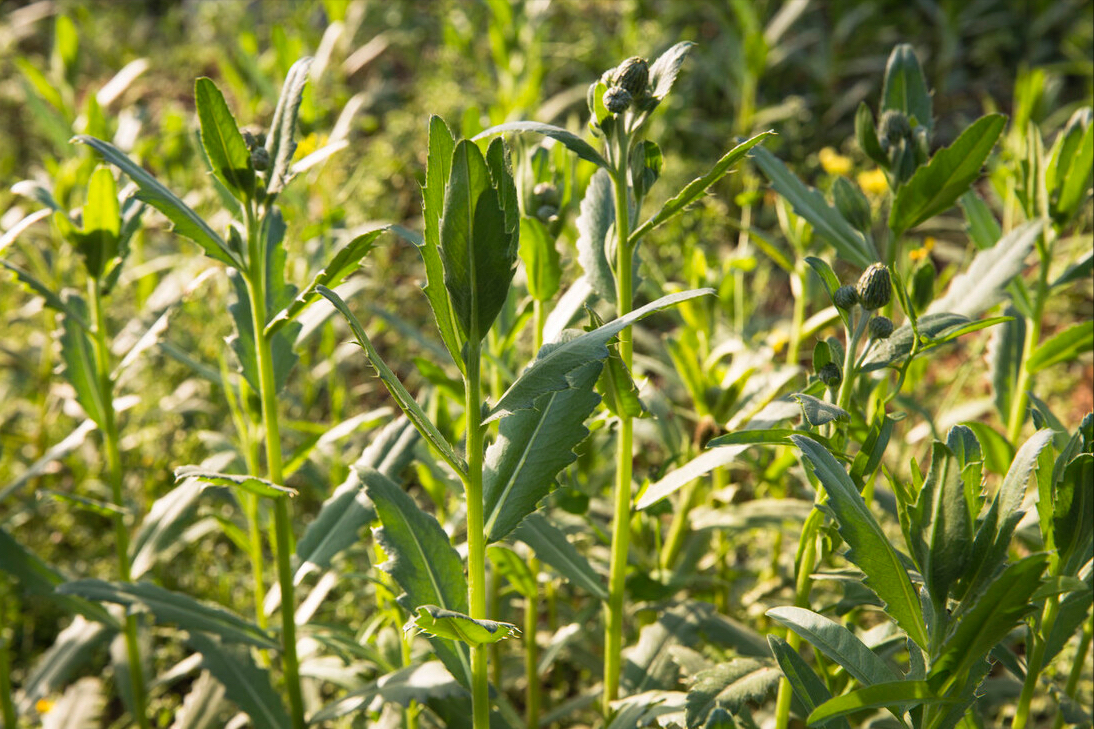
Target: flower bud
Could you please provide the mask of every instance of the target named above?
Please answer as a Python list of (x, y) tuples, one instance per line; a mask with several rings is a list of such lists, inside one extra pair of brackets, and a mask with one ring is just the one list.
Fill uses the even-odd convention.
[(633, 100), (642, 100), (647, 94), (649, 79), (649, 69), (648, 62), (640, 57), (631, 57), (619, 65), (615, 70), (612, 77), (612, 85), (621, 87), (629, 93)]
[(817, 372), (818, 379), (828, 387), (833, 388), (838, 387), (842, 381), (842, 374), (839, 365), (833, 362), (828, 362), (820, 368)]
[(254, 170), (261, 172), (267, 170), (269, 166), (270, 158), (268, 151), (263, 147), (256, 147), (251, 150), (250, 157), (251, 164)]
[(912, 135), (911, 125), (906, 115), (898, 110), (891, 109), (884, 112), (880, 119), (878, 127), (878, 136), (881, 146), (886, 150), (905, 139), (910, 139)]
[(537, 208), (535, 215), (535, 217), (542, 222), (547, 223), (558, 214), (559, 210), (556, 206), (545, 204)]
[(888, 339), (894, 330), (894, 324), (888, 317), (880, 316), (876, 316), (869, 321), (868, 326), (868, 331), (870, 338), (878, 340)]
[(886, 265), (879, 263), (874, 263), (865, 270), (858, 281), (856, 290), (860, 305), (866, 310), (875, 310), (884, 306), (891, 300), (892, 288), (889, 271)]
[(547, 182), (543, 182), (536, 184), (533, 190), (533, 198), (534, 202), (541, 206), (552, 206), (557, 208), (560, 202), (560, 197), (558, 188), (554, 184)]
[(843, 285), (836, 289), (833, 295), (833, 301), (838, 308), (847, 311), (853, 308), (858, 302), (858, 295), (854, 286), (850, 285)]
[(631, 106), (632, 100), (632, 95), (624, 88), (620, 86), (612, 86), (604, 93), (603, 100), (604, 104), (608, 111), (614, 114), (619, 114), (624, 112)]

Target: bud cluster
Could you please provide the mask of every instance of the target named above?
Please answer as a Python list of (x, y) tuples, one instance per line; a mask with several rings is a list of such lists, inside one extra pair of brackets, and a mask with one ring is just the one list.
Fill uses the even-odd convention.
[(649, 94), (649, 69), (648, 62), (640, 57), (631, 57), (623, 62), (616, 68), (604, 74), (602, 80), (608, 87), (603, 96), (603, 103), (610, 113), (618, 115), (624, 112), (634, 104), (642, 103)]

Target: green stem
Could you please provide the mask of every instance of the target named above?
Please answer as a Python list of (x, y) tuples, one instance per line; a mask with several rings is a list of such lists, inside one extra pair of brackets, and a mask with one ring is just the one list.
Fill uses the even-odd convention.
[[(604, 686), (602, 701), (602, 713), (606, 719), (611, 713), (611, 704), (618, 696), (621, 671), (622, 631), (626, 569), (630, 538), (630, 513), (633, 458), (633, 423), (629, 416), (621, 413), (618, 438), (609, 582), (605, 643)], [(627, 176), (628, 144), (625, 133), (620, 132), (618, 164), (612, 175), (615, 198), (615, 222), (617, 237), (617, 263), (616, 267), (617, 309), (618, 317), (630, 313), (633, 299), (632, 268), (633, 248), (629, 242), (630, 222)], [(619, 352), (625, 366), (630, 369), (633, 362), (633, 343), (631, 331), (628, 327), (619, 333)]]
[[(113, 516), (118, 574), (123, 582), (131, 582), (131, 567), (129, 555), (129, 534), (124, 515), (123, 473), (115, 411), (113, 405), (113, 382), (111, 376), (111, 356), (107, 341), (106, 326), (102, 304), (102, 293), (98, 279), (88, 279), (89, 298), (91, 303), (92, 329), (99, 388), (103, 405), (102, 439), (107, 480), (111, 488), (112, 502), (118, 509)], [(127, 613), (125, 623), (125, 641), (136, 719), (140, 728), (145, 729), (151, 726), (147, 716), (147, 695), (138, 639), (138, 624), (136, 615)]]
[[(1092, 639), (1094, 635), (1094, 618), (1089, 617), (1085, 622), (1077, 653), (1065, 687), (1065, 696), (1074, 699), (1083, 671), (1086, 658), (1090, 650)], [(1057, 707), (1057, 712), (1052, 729), (1061, 729), (1064, 725), (1064, 717), (1059, 707)]]
[(853, 386), (856, 373), (854, 365), (854, 356), (870, 316), (870, 312), (862, 310), (854, 331), (847, 344), (842, 371), (843, 378), (838, 393), (836, 406), (846, 410), (853, 390)]
[[(799, 558), (796, 565), (796, 582), (794, 606), (808, 608), (812, 582), (811, 576), (816, 559), (816, 531), (822, 519), (816, 517), (822, 514), (815, 507), (804, 527), (799, 542)], [(789, 722), (789, 714), (792, 696), (792, 689), (787, 679), (783, 676), (779, 683), (775, 709), (776, 729), (787, 729)], [(801, 643), (801, 637), (793, 631), (787, 629), (786, 638), (788, 646), (795, 651), (799, 650)], [(818, 491), (815, 503), (820, 505), (824, 500), (823, 491)]]
[(677, 508), (674, 513), (664, 547), (661, 552), (661, 569), (667, 572), (676, 562), (683, 545), (689, 523), (689, 515), (701, 480), (697, 479), (690, 482), (682, 489), (680, 498)]
[[(481, 420), (481, 343), (477, 326), (473, 326), (468, 338), (465, 396), (467, 478), (465, 484), (467, 509), (468, 557), (468, 581), (470, 614), (472, 618), (486, 619), (485, 543), (484, 521), (483, 484), (482, 478), (484, 430)], [(486, 646), (478, 645), (471, 648), (473, 724), (475, 729), (489, 729), (489, 688)]]
[[(524, 624), (524, 636), (525, 652), (524, 656), (527, 685), (526, 694), (526, 727), (533, 729), (539, 725), (539, 718), (541, 707), (541, 695), (538, 677), (538, 647), (536, 641), (539, 619), (538, 584), (538, 578), (535, 583), (537, 592), (525, 600)], [(531, 557), (528, 562), (528, 566), (534, 577), (538, 575), (539, 569), (538, 559)]]
[(1039, 630), (1031, 630), (1029, 656), (1027, 662), (1027, 673), (1019, 698), (1012, 729), (1024, 729), (1028, 721), (1032, 699), (1041, 673), (1044, 667), (1044, 661), (1047, 638), (1051, 631), (1059, 610), (1059, 601), (1058, 596), (1050, 596), (1046, 601)]
[[(278, 412), (278, 403), (270, 339), (264, 332), (267, 317), (266, 304), (267, 272), (265, 266), (265, 254), (261, 240), (260, 226), (256, 225), (256, 216), (248, 210), (248, 237), (250, 270), (248, 274), (247, 287), (250, 300), (257, 361), (268, 479), (277, 484), (283, 484), (283, 469)], [(274, 538), (279, 586), (281, 593), (282, 661), (294, 729), (305, 729), (305, 721), (296, 644), (295, 601), (291, 560), (292, 546), (291, 519), (287, 499), (283, 497), (274, 500)]]
[(1051, 253), (1047, 252), (1042, 258), (1037, 284), (1034, 294), (1032, 317), (1027, 320), (1027, 330), (1014, 390), (1014, 397), (1008, 419), (1008, 440), (1012, 443), (1017, 443), (1021, 433), (1029, 400), (1030, 374), (1025, 365), (1040, 341), (1043, 311), (1048, 291), (1048, 259)]

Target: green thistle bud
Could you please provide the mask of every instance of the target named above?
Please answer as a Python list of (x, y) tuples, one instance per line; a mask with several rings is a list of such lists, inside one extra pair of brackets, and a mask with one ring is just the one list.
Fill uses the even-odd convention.
[(906, 115), (899, 111), (891, 109), (884, 112), (881, 116), (878, 127), (878, 135), (881, 146), (886, 150), (890, 147), (899, 143), (903, 140), (911, 138), (912, 130), (910, 123)]
[(270, 158), (268, 151), (263, 147), (256, 147), (251, 150), (250, 157), (251, 164), (254, 170), (261, 172), (267, 170), (269, 166)]
[(608, 111), (614, 114), (619, 114), (624, 112), (631, 106), (632, 100), (632, 96), (627, 90), (620, 86), (612, 86), (604, 93), (603, 100), (604, 104)]
[(889, 271), (886, 265), (879, 263), (874, 263), (864, 271), (857, 284), (857, 293), (859, 301), (862, 307), (868, 310), (876, 310), (886, 305), (891, 300), (892, 288)]
[(817, 372), (818, 379), (828, 387), (833, 388), (838, 387), (842, 381), (842, 374), (839, 365), (833, 362), (828, 362), (820, 368)]
[(631, 57), (619, 65), (615, 70), (612, 76), (612, 85), (618, 86), (627, 91), (633, 100), (641, 100), (647, 95), (649, 79), (649, 66), (646, 60), (640, 57)]
[(868, 328), (869, 335), (872, 339), (881, 340), (888, 339), (894, 330), (894, 324), (889, 318), (882, 316), (877, 316), (869, 321)]
[(847, 311), (853, 308), (858, 302), (858, 295), (854, 286), (850, 285), (843, 285), (836, 289), (833, 295), (833, 301), (838, 308)]

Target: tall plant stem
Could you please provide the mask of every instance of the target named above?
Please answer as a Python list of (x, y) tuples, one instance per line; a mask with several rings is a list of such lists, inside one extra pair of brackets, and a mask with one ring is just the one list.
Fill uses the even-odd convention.
[[(472, 326), (467, 345), (465, 400), (465, 416), (467, 424), (466, 446), (467, 476), (465, 487), (467, 510), (468, 556), (468, 581), (470, 614), (472, 618), (483, 619), (487, 618), (486, 603), (484, 511), (482, 480), (484, 429), (481, 420), (481, 341), (476, 326)], [(489, 729), (489, 690), (487, 658), (487, 648), (484, 644), (471, 647), (473, 729)]]
[[(1084, 625), (1075, 659), (1068, 677), (1064, 692), (1067, 697), (1074, 699), (1083, 671), (1086, 658), (1090, 651), (1091, 643), (1094, 636), (1094, 618), (1088, 617)], [(1058, 706), (1053, 729), (1062, 729), (1065, 722), (1062, 710)]]
[[(112, 502), (118, 509), (113, 516), (117, 565), (119, 578), (125, 582), (131, 581), (131, 565), (129, 555), (129, 532), (125, 522), (124, 511), (123, 474), (115, 410), (113, 406), (113, 382), (111, 376), (111, 362), (102, 303), (102, 292), (98, 279), (91, 278), (88, 282), (96, 365), (103, 408), (102, 435), (106, 477), (111, 489)], [(138, 639), (138, 627), (137, 616), (127, 613), (125, 621), (125, 643), (136, 718), (139, 728), (146, 729), (151, 726), (147, 716), (147, 695)]]
[[(532, 729), (538, 726), (541, 703), (541, 694), (538, 679), (538, 647), (536, 641), (539, 619), (539, 596), (537, 579), (535, 592), (525, 600), (524, 626), (525, 670), (527, 683), (526, 698), (526, 726)], [(528, 562), (528, 566), (534, 577), (538, 575), (539, 567), (538, 560), (531, 556)]]
[(1024, 729), (1028, 721), (1033, 696), (1037, 686), (1038, 680), (1043, 669), (1047, 638), (1050, 634), (1059, 610), (1059, 601), (1058, 596), (1052, 596), (1046, 599), (1039, 630), (1031, 631), (1031, 644), (1027, 664), (1027, 672), (1019, 698), (1012, 729)]
[[(633, 422), (627, 414), (620, 414), (616, 469), (609, 583), (605, 644), (604, 685), (602, 712), (605, 717), (610, 715), (612, 701), (617, 698), (621, 672), (622, 631), (626, 568), (630, 537), (630, 515), (632, 474)], [(616, 291), (618, 317), (630, 313), (633, 299), (632, 268), (633, 248), (629, 242), (630, 230), (629, 196), (627, 178), (628, 143), (625, 134), (620, 133), (618, 162), (612, 176), (615, 195), (615, 227), (617, 235)], [(633, 344), (631, 331), (628, 327), (619, 333), (619, 352), (625, 366), (630, 370), (633, 360)]]
[[(260, 230), (254, 214), (248, 214), (248, 234), (250, 270), (247, 279), (255, 341), (267, 465), (268, 479), (277, 484), (282, 484), (284, 479), (278, 413), (278, 403), (270, 339), (264, 332), (267, 318), (266, 303), (267, 274)], [(290, 559), (292, 550), (291, 521), (287, 499), (282, 497), (274, 500), (274, 537), (279, 585), (281, 593), (282, 661), (292, 720), (294, 729), (304, 729), (305, 723), (296, 644), (294, 586)]]

